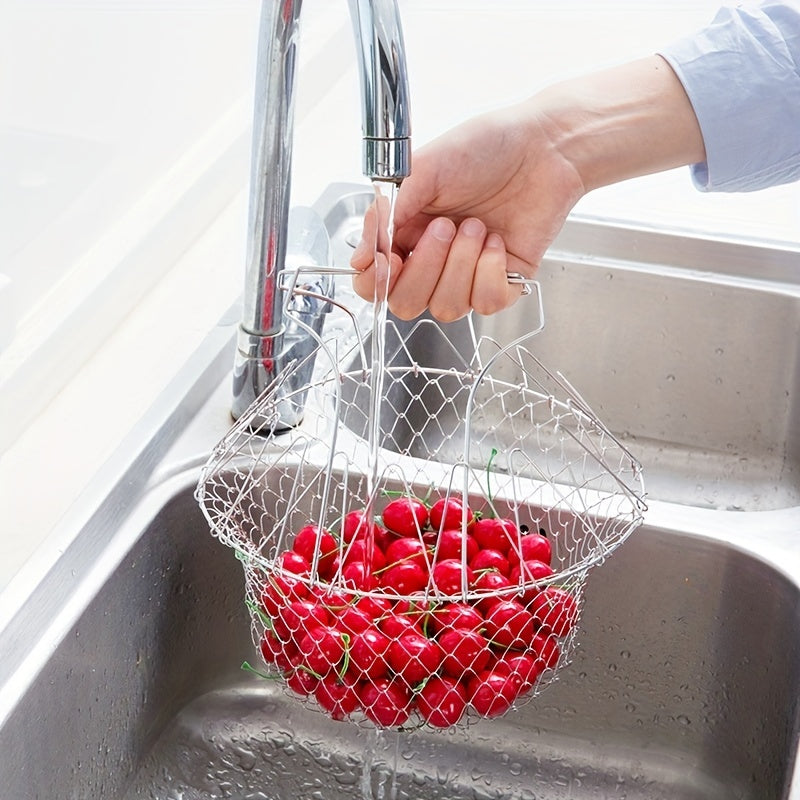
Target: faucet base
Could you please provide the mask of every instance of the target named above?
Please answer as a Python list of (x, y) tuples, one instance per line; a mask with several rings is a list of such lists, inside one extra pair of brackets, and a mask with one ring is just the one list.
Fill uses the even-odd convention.
[(239, 419), (265, 390), (279, 391), (283, 399), (276, 406), (278, 413), (274, 419), (257, 421), (256, 429), (273, 432), (292, 429), (302, 421), (307, 386), (311, 380), (317, 348), (325, 318), (334, 295), (334, 280), (332, 275), (322, 271), (303, 283), (283, 280), (285, 273), (298, 275), (301, 268), (306, 270), (311, 266), (325, 268), (332, 260), (330, 240), (324, 222), (316, 211), (300, 205), (291, 209), (289, 215), (286, 267), (278, 272), (274, 280), (275, 303), (281, 312), (270, 329), (255, 332), (240, 324), (233, 374), (233, 395), (231, 412), (234, 419)]
[[(238, 351), (235, 359), (233, 373), (233, 401), (231, 405), (231, 416), (235, 421), (246, 415), (250, 407), (265, 391), (268, 391), (277, 383), (277, 370), (265, 368), (264, 359), (249, 357)], [(252, 430), (266, 434), (277, 433), (291, 430), (302, 422), (303, 414), (303, 405), (301, 397), (291, 399), (287, 398), (278, 405), (279, 413), (270, 419), (254, 417), (250, 426)], [(265, 338), (262, 343), (268, 348), (272, 343)], [(240, 330), (240, 337), (244, 334)]]

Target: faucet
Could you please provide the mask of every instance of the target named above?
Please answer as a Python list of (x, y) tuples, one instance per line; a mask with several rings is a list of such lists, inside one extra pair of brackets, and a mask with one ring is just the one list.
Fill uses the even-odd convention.
[[(315, 341), (308, 329), (319, 335), (333, 294), (332, 275), (323, 271), (292, 304), (290, 316), (301, 321), (299, 326), (283, 312), (287, 305), (280, 273), (295, 266), (325, 266), (330, 264), (330, 244), (322, 220), (310, 209), (289, 209), (297, 43), (302, 0), (263, 0), (259, 36), (251, 166), (247, 256), (242, 316), (238, 332), (231, 414), (237, 420), (266, 387), (273, 386), (280, 395), (277, 420), (256, 420), (252, 427), (268, 426), (270, 431), (288, 430), (303, 420), (304, 386), (308, 385), (312, 373)], [(357, 52), (362, 103), (362, 166), (364, 175), (374, 181), (400, 183), (410, 172), (410, 134), (407, 69), (397, 0), (348, 0)]]

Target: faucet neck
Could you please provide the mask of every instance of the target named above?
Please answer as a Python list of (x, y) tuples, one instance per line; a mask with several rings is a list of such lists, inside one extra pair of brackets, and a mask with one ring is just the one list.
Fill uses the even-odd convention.
[(285, 261), (291, 185), (291, 177), (297, 43), (299, 36), (299, 22), (302, 0), (281, 1), (262, 0), (255, 87), (250, 183), (250, 200), (247, 239), (246, 271), (242, 328), (249, 333), (266, 336), (278, 333), (281, 322), (281, 297), (276, 288), (277, 276)]
[(396, 0), (348, 0), (356, 44), (362, 100), (363, 172), (369, 179), (399, 182), (410, 174), (410, 105), (404, 41)]
[[(296, 74), (296, 59), (302, 0), (262, 0), (255, 94), (246, 273), (242, 315), (234, 374), (233, 415), (238, 418), (252, 401), (293, 362), (314, 363), (308, 348), (314, 349), (310, 333), (305, 341), (283, 320), (285, 300), (278, 279), (287, 262)], [(408, 85), (404, 48), (397, 0), (348, 0), (355, 35), (362, 100), (363, 172), (369, 179), (399, 183), (410, 172), (410, 135)], [(319, 312), (308, 316), (304, 325), (309, 330), (321, 329), (325, 305), (321, 304)], [(286, 426), (292, 426), (303, 416), (299, 409), (286, 414)], [(301, 254), (306, 264), (316, 264), (312, 254)]]

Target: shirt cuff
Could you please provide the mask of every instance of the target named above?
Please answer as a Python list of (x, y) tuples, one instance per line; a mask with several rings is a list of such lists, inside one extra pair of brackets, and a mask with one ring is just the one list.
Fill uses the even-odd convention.
[(670, 65), (683, 85), (698, 119), (706, 150), (706, 163), (692, 166), (693, 181), (703, 191), (750, 191), (800, 179), (800, 4), (766, 2), (757, 7), (722, 8), (709, 26), (695, 35), (679, 39), (659, 53)]

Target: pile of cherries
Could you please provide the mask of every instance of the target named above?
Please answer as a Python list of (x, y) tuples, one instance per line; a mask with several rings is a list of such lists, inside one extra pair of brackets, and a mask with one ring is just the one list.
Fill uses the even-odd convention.
[(551, 543), (544, 532), (521, 531), (511, 519), (478, 516), (453, 496), (444, 497), (429, 505), (416, 497), (403, 495), (388, 502), (379, 518), (369, 519), (363, 510), (345, 514), (338, 534), (312, 524), (297, 530), (290, 547), (279, 554), (276, 569), (265, 578), (258, 611), (265, 628), (259, 647), (266, 664), (279, 670), (290, 689), (302, 696), (311, 696), (331, 718), (341, 720), (360, 713), (380, 728), (402, 727), (415, 715), (434, 728), (452, 727), (470, 711), (485, 718), (503, 715), (518, 698), (530, 693), (545, 671), (557, 668), (563, 640), (576, 624), (579, 603), (572, 593), (543, 581), (553, 575)]

